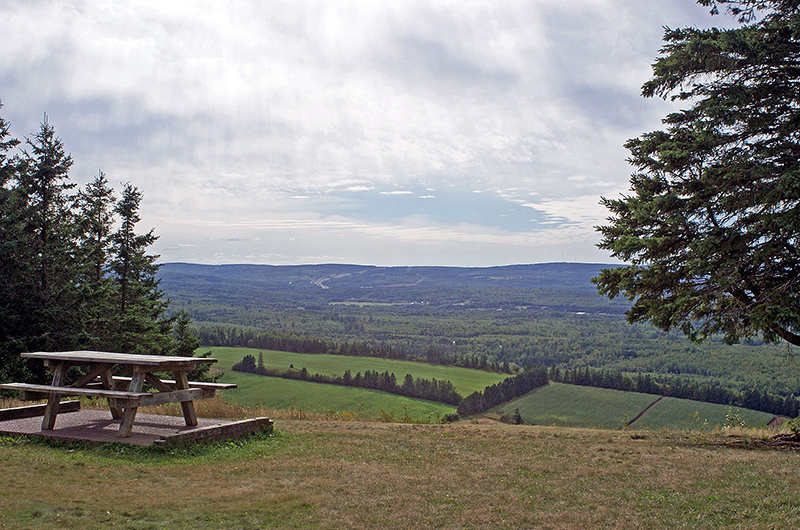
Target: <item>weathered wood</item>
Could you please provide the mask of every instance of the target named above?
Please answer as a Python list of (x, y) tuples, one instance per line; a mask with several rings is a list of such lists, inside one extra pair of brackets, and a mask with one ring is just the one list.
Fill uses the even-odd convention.
[[(126, 437), (130, 436), (133, 424), (138, 407), (136, 406), (127, 406), (124, 411), (118, 435), (121, 437)], [(145, 373), (141, 372), (135, 371), (131, 380), (128, 392), (131, 393), (140, 393), (145, 379)]]
[(65, 361), (74, 363), (89, 364), (105, 363), (148, 366), (157, 369), (152, 371), (162, 370), (167, 371), (176, 369), (180, 370), (193, 369), (200, 363), (216, 363), (217, 359), (198, 357), (190, 357), (147, 355), (91, 351), (68, 351), (64, 352), (32, 352), (22, 353), (20, 357), (45, 360), (52, 362), (60, 362)]
[[(210, 382), (188, 381), (189, 388), (201, 388), (225, 390), (230, 389), (236, 389), (238, 385), (231, 383), (216, 383)], [(123, 376), (113, 376), (114, 381), (119, 382), (129, 383), (131, 378)], [(176, 381), (172, 379), (160, 379), (160, 382), (166, 385), (174, 387)]]
[(74, 387), (83, 387), (88, 383), (95, 380), (99, 376), (103, 373), (109, 371), (113, 365), (106, 363), (101, 363), (96, 365), (85, 375), (69, 386)]
[[(186, 424), (188, 426), (198, 426), (198, 421), (193, 401), (181, 401), (181, 405)], [(176, 393), (184, 391), (189, 388), (188, 383), (187, 375), (185, 371), (174, 371), (173, 375), (176, 381), (175, 385), (177, 389)], [(202, 395), (202, 389), (192, 389), (195, 390), (200, 390)]]
[(140, 407), (141, 406), (153, 406), (167, 403), (186, 402), (190, 402), (204, 398), (205, 389), (186, 389), (167, 392), (146, 393), (140, 397), (127, 399), (123, 400), (124, 406)]
[(0, 388), (12, 390), (23, 390), (41, 393), (51, 395), (57, 395), (61, 394), (65, 395), (78, 396), (82, 395), (90, 397), (122, 399), (133, 399), (145, 397), (152, 394), (141, 392), (118, 391), (95, 388), (80, 388), (57, 386), (40, 385), (23, 383), (2, 383)]
[[(5, 421), (43, 416), (46, 408), (46, 404), (34, 405), (0, 409), (0, 421)], [(66, 413), (80, 411), (80, 401), (75, 400), (73, 401), (65, 401), (59, 403), (59, 413)]]
[[(22, 353), (22, 357), (44, 360), (45, 364), (54, 368), (52, 385), (36, 385), (20, 383), (4, 383), (0, 388), (17, 389), (22, 399), (47, 397), (48, 402), (44, 410), (42, 430), (53, 429), (58, 412), (60, 395), (81, 395), (108, 399), (111, 416), (121, 420), (119, 437), (130, 436), (138, 407), (165, 403), (180, 402), (187, 426), (196, 426), (198, 421), (193, 401), (215, 396), (215, 389), (236, 388), (236, 385), (187, 381), (187, 372), (195, 368), (201, 363), (214, 363), (217, 359), (132, 354), (86, 351), (40, 352)], [(70, 386), (64, 386), (66, 371), (70, 365), (88, 365), (92, 366), (88, 373)], [(131, 366), (133, 376), (129, 378), (113, 377), (110, 369), (116, 364)], [(173, 371), (175, 380), (161, 380), (153, 372)], [(154, 393), (141, 391), (145, 382), (158, 391)], [(116, 389), (127, 385), (127, 390)]]
[(183, 445), (200, 441), (215, 441), (238, 437), (247, 434), (265, 431), (271, 431), (273, 428), (273, 421), (268, 418), (259, 417), (221, 425), (214, 425), (185, 431), (169, 436), (163, 438), (153, 443), (160, 445)]
[[(60, 401), (61, 393), (54, 393), (49, 394), (47, 405), (43, 417), (42, 426), (42, 430), (52, 430), (54, 427)], [(60, 362), (55, 367), (52, 382), (52, 387), (60, 387), (65, 379), (68, 366), (68, 362)]]
[(145, 373), (145, 379), (146, 383), (150, 384), (151, 386), (160, 392), (169, 392), (174, 390), (174, 385), (170, 386), (164, 383), (162, 380), (151, 373)]
[[(99, 375), (102, 388), (108, 390), (116, 390), (115, 382), (110, 368)], [(108, 400), (109, 409), (113, 419), (121, 419), (123, 414), (123, 409), (117, 406), (116, 402), (112, 403), (112, 400)]]

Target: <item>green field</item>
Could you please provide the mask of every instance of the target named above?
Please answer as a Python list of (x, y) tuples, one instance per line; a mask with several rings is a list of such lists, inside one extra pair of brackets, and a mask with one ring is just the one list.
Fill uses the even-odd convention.
[[(511, 412), (518, 408), (522, 419), (527, 423), (541, 425), (596, 427), (618, 429), (624, 426), (657, 400), (659, 396), (639, 393), (554, 383), (550, 383), (518, 399), (498, 407), (500, 411)], [(726, 406), (673, 398), (663, 398), (633, 424), (633, 428), (680, 428), (693, 429), (712, 428), (725, 423), (726, 413), (732, 410), (745, 418), (749, 426), (762, 426), (772, 419), (773, 415), (744, 409), (731, 409)]]
[(773, 414), (750, 410), (669, 397), (665, 397), (631, 426), (635, 428), (641, 428), (658, 429), (662, 428), (683, 429), (713, 428), (719, 425), (724, 425), (726, 420), (726, 414), (730, 412), (739, 415), (746, 420), (747, 426), (756, 427), (763, 426), (773, 418)]
[(617, 429), (622, 427), (658, 398), (653, 395), (556, 383), (550, 383), (500, 407), (501, 410), (508, 412), (518, 409), (525, 423), (540, 425), (553, 425), (579, 427), (597, 427)]
[[(213, 357), (220, 360), (214, 368), (226, 372), (220, 381), (236, 383), (240, 388), (223, 393), (226, 399), (245, 405), (260, 404), (273, 409), (294, 409), (333, 416), (344, 413), (369, 418), (384, 418), (388, 415), (395, 420), (410, 419), (416, 422), (437, 422), (443, 415), (455, 412), (455, 407), (429, 401), (404, 397), (372, 390), (232, 372), (231, 367), (245, 355), (262, 356), (267, 368), (287, 369), (292, 365), (299, 369), (305, 367), (309, 372), (337, 376), (348, 369), (354, 374), (368, 370), (394, 373), (400, 379), (409, 373), (418, 378), (450, 380), (463, 396), (497, 382), (508, 376), (478, 370), (380, 358), (305, 354), (243, 348), (213, 347)], [(629, 427), (640, 429), (707, 429), (726, 424), (726, 413), (739, 413), (749, 426), (762, 426), (772, 419), (772, 414), (675, 398), (662, 398), (654, 395), (555, 383), (551, 383), (518, 399), (498, 407), (498, 411), (511, 412), (518, 408), (523, 419), (528, 424), (619, 429), (625, 426), (651, 405), (650, 409)]]
[(414, 421), (431, 422), (438, 422), (443, 415), (455, 412), (456, 407), (440, 403), (390, 394), (373, 390), (293, 380), (228, 371), (220, 381), (237, 384), (238, 388), (234, 390), (226, 390), (223, 394), (226, 399), (248, 406), (260, 404), (273, 409), (288, 409), (293, 408), (307, 412), (329, 414), (333, 417), (342, 412), (354, 414), (366, 418), (381, 419), (385, 412), (399, 422), (406, 416)]
[(241, 361), (244, 356), (249, 354), (258, 359), (259, 353), (263, 353), (264, 367), (286, 370), (292, 365), (298, 369), (305, 367), (309, 372), (335, 376), (341, 376), (348, 369), (354, 374), (368, 370), (394, 373), (400, 383), (406, 374), (410, 374), (416, 378), (450, 380), (458, 392), (464, 396), (505, 379), (507, 375), (472, 369), (415, 362), (379, 358), (318, 354), (304, 354), (244, 348), (214, 347), (202, 347), (198, 352), (207, 352), (210, 348), (213, 357), (220, 361), (214, 367), (229, 372), (234, 363)]

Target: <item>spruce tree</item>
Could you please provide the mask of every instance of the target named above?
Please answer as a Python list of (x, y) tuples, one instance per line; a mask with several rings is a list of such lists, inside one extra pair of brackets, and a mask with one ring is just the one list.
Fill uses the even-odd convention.
[(165, 317), (168, 301), (164, 299), (156, 275), (159, 267), (155, 262), (158, 256), (147, 254), (148, 247), (158, 239), (152, 230), (144, 234), (137, 234), (136, 225), (140, 221), (139, 210), (142, 194), (135, 186), (127, 182), (114, 211), (119, 215), (120, 227), (112, 236), (112, 250), (111, 269), (115, 283), (114, 304), (116, 312), (114, 339), (114, 350), (123, 352), (153, 354), (170, 353), (172, 348), (172, 320)]
[[(20, 143), (10, 136), (8, 123), (0, 117), (0, 380), (45, 381), (45, 374), (40, 363), (23, 363), (18, 353), (39, 350), (102, 349), (138, 353), (191, 355), (200, 343), (185, 312), (169, 318), (166, 314), (168, 303), (158, 286), (156, 256), (148, 254), (148, 248), (157, 238), (152, 231), (142, 235), (136, 233), (142, 195), (135, 186), (127, 183), (118, 202), (102, 172), (77, 194), (68, 174), (73, 162), (46, 116), (39, 131), (27, 140), (27, 149), (18, 154), (12, 152)], [(207, 377), (207, 369), (198, 376)], [(120, 229), (112, 230), (117, 221)]]
[(634, 302), (627, 316), (630, 322), (648, 321), (664, 330), (679, 329), (696, 341), (721, 333), (729, 343), (762, 335), (767, 342), (781, 339), (800, 346), (800, 133), (800, 0), (698, 0), (716, 11), (726, 8), (744, 24), (731, 30), (686, 28), (666, 30), (661, 56), (654, 62), (654, 78), (643, 85), (643, 96), (671, 98), (688, 106), (665, 117), (665, 129), (647, 133), (626, 143), (636, 170), (631, 179), (631, 193), (618, 199), (602, 199), (611, 214), (608, 225), (598, 227), (603, 236), (599, 246), (628, 265), (603, 271), (596, 280), (600, 292), (612, 297), (624, 295)]
[(45, 115), (38, 133), (26, 141), (29, 150), (23, 151), (12, 192), (14, 207), (15, 243), (13, 268), (16, 310), (15, 333), (28, 350), (61, 350), (74, 348), (81, 323), (75, 282), (76, 266), (76, 244), (73, 227), (74, 217), (72, 209), (74, 184), (69, 179), (69, 170), (73, 163), (71, 156), (65, 152), (63, 144)]
[(79, 245), (79, 262), (81, 266), (78, 272), (78, 278), (81, 300), (84, 310), (83, 320), (85, 324), (83, 342), (87, 348), (101, 350), (106, 349), (111, 345), (112, 321), (114, 314), (112, 302), (114, 289), (113, 281), (110, 275), (110, 265), (109, 260), (112, 241), (111, 237), (113, 230), (115, 197), (102, 170), (95, 179), (90, 182), (78, 193), (77, 206), (78, 210), (76, 228)]
[[(18, 356), (24, 347), (17, 329), (20, 324), (17, 308), (18, 300), (17, 282), (19, 277), (17, 253), (20, 228), (17, 217), (18, 208), (16, 204), (15, 195), (10, 187), (16, 179), (16, 173), (18, 169), (18, 158), (10, 154), (20, 141), (10, 136), (10, 124), (0, 116), (0, 381), (9, 380), (18, 375), (22, 375), (24, 367)], [(0, 110), (3, 106), (0, 101)]]

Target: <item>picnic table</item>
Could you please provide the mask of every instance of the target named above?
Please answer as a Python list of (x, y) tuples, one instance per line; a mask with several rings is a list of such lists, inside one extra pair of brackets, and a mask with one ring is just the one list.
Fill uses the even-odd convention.
[[(21, 399), (28, 400), (47, 399), (41, 430), (50, 430), (54, 428), (61, 396), (84, 396), (106, 398), (113, 418), (121, 420), (118, 437), (128, 437), (131, 433), (138, 407), (168, 403), (180, 402), (186, 426), (198, 426), (198, 421), (193, 401), (213, 397), (217, 389), (237, 388), (235, 384), (225, 384), (189, 381), (186, 374), (202, 363), (214, 363), (218, 360), (209, 358), (130, 354), (92, 351), (70, 351), (66, 352), (33, 352), (20, 354), (25, 358), (40, 359), (54, 371), (51, 385), (40, 385), (24, 383), (10, 383), (0, 384), (0, 388), (19, 390)], [(67, 370), (73, 366), (86, 367), (86, 374), (73, 383), (67, 383)], [(113, 376), (114, 366), (130, 367), (131, 377)], [(158, 373), (171, 373), (174, 379), (164, 379)], [(152, 388), (154, 392), (144, 391), (145, 384)]]

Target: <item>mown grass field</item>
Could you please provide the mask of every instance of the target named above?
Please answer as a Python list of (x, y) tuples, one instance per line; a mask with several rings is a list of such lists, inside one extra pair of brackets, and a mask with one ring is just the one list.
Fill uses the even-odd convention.
[[(230, 368), (245, 355), (263, 355), (265, 367), (284, 369), (305, 367), (309, 372), (340, 376), (348, 368), (353, 373), (369, 370), (393, 372), (400, 379), (407, 373), (423, 378), (450, 379), (463, 396), (504, 379), (505, 375), (476, 370), (378, 358), (304, 354), (243, 348), (213, 347), (213, 356), (220, 360), (215, 369), (226, 371), (221, 381), (236, 383), (240, 388), (222, 393), (226, 399), (247, 406), (260, 405), (279, 410), (296, 410), (333, 417), (358, 417), (366, 419), (388, 419), (421, 422), (438, 422), (442, 416), (455, 412), (455, 407), (438, 403), (389, 394), (372, 390), (291, 380), (233, 372)], [(749, 426), (762, 426), (772, 419), (772, 414), (675, 398), (658, 399), (655, 395), (552, 383), (521, 398), (500, 406), (497, 410), (511, 412), (518, 408), (524, 421), (529, 424), (621, 429), (649, 406), (655, 404), (648, 412), (629, 427), (640, 429), (712, 429), (725, 423), (727, 413), (732, 411), (741, 415)]]
[(726, 414), (730, 412), (740, 415), (746, 422), (746, 426), (757, 427), (764, 426), (772, 419), (774, 415), (762, 412), (744, 409), (669, 397), (665, 397), (631, 426), (635, 428), (659, 429), (663, 428), (678, 429), (706, 429), (724, 425), (726, 421)]
[(444, 380), (450, 380), (458, 392), (465, 396), (473, 392), (483, 390), (485, 387), (503, 380), (507, 375), (472, 369), (415, 362), (369, 357), (360, 357), (322, 354), (305, 354), (244, 348), (214, 347), (202, 347), (197, 352), (206, 352), (210, 349), (219, 361), (214, 368), (229, 372), (234, 363), (241, 361), (245, 355), (253, 355), (257, 360), (260, 353), (263, 354), (264, 364), (267, 368), (289, 369), (291, 364), (298, 369), (306, 368), (309, 372), (335, 376), (341, 376), (348, 368), (354, 376), (357, 372), (373, 371), (394, 373), (400, 384), (407, 373), (417, 378)]
[(211, 349), (213, 357), (219, 360), (213, 370), (225, 372), (220, 381), (238, 384), (239, 389), (222, 392), (226, 399), (245, 405), (261, 405), (273, 409), (292, 409), (335, 417), (358, 417), (366, 419), (391, 419), (418, 422), (438, 422), (444, 415), (456, 412), (455, 406), (365, 389), (269, 377), (232, 371), (231, 367), (246, 355), (263, 356), (265, 367), (287, 369), (292, 366), (298, 369), (305, 367), (309, 372), (340, 376), (348, 369), (354, 374), (368, 370), (394, 373), (400, 382), (409, 373), (418, 378), (450, 380), (463, 396), (504, 379), (507, 375), (477, 370), (379, 358), (308, 354), (242, 348), (212, 347), (197, 350), (203, 353)]
[[(676, 398), (660, 398), (655, 395), (554, 383), (549, 384), (497, 408), (503, 412), (512, 412), (518, 408), (524, 421), (531, 424), (620, 429), (633, 420), (649, 406), (659, 400), (651, 409), (631, 426), (635, 428), (708, 429), (723, 425), (730, 407)], [(745, 409), (731, 409), (747, 420), (747, 425), (755, 427), (765, 425), (774, 415)]]
[(485, 420), (447, 425), (411, 425), (349, 422), (277, 421), (278, 435), (241, 442), (158, 451), (110, 445), (52, 444), (0, 437), (0, 524), (4, 529), (123, 528), (131, 529), (306, 528), (322, 529), (533, 528), (556, 530), (581, 528), (672, 529), (791, 529), (800, 527), (800, 455), (793, 451), (740, 449), (723, 445), (726, 435), (660, 431), (637, 435), (628, 432), (539, 426), (511, 426)]
[(324, 414), (333, 417), (345, 415), (371, 419), (382, 419), (386, 414), (398, 422), (404, 418), (419, 422), (438, 422), (444, 414), (455, 413), (456, 407), (440, 403), (390, 394), (373, 390), (293, 380), (227, 371), (221, 381), (237, 384), (239, 388), (220, 392), (225, 399), (248, 406), (261, 405), (273, 409), (296, 409), (304, 412)]

